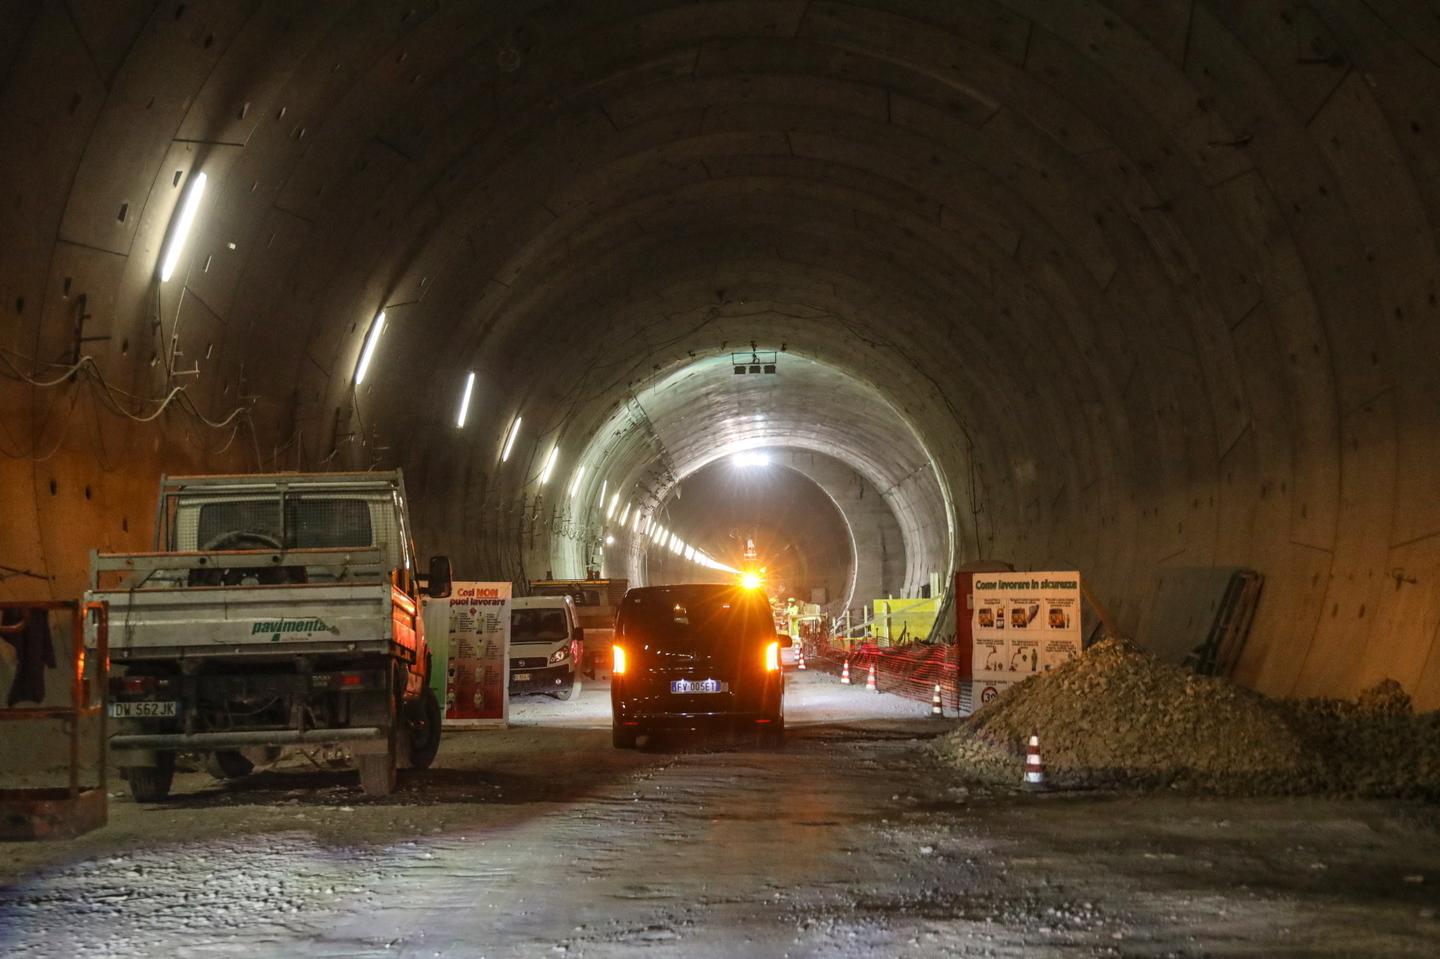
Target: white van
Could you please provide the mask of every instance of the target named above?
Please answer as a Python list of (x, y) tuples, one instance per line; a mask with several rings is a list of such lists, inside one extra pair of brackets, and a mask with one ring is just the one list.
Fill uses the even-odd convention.
[(566, 701), (579, 694), (582, 684), (580, 671), (583, 658), (583, 637), (573, 600), (568, 596), (535, 596), (514, 598), (511, 607), (511, 636), (509, 691), (511, 697), (545, 693)]

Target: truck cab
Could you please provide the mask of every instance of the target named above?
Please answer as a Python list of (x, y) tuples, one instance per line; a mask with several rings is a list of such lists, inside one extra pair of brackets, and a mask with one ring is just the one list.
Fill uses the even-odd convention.
[(618, 610), (628, 589), (628, 580), (612, 578), (560, 579), (547, 578), (530, 582), (530, 594), (534, 596), (568, 596), (573, 600), (580, 627), (584, 630), (587, 642), (582, 672), (588, 678), (596, 678), (604, 653), (608, 655), (609, 644)]
[(580, 693), (582, 685), (583, 633), (572, 598), (568, 595), (523, 597), (512, 600), (509, 676), (509, 693), (511, 697), (544, 694), (563, 700), (569, 700)]

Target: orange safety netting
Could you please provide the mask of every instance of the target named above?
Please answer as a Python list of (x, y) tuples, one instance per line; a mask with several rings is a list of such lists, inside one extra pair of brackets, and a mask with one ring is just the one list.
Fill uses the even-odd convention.
[(958, 647), (954, 644), (913, 643), (902, 647), (882, 647), (871, 641), (851, 644), (848, 649), (842, 641), (827, 637), (807, 637), (803, 642), (808, 667), (839, 674), (845, 661), (849, 661), (851, 684), (863, 687), (871, 664), (875, 665), (877, 690), (930, 703), (936, 685), (941, 685), (942, 701), (945, 707), (958, 710)]

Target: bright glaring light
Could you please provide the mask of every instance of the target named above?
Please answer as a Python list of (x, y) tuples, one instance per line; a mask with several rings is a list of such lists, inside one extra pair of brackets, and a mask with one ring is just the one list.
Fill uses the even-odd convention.
[(545, 485), (551, 477), (557, 461), (558, 455), (558, 443), (551, 449), (539, 480), (540, 485)]
[(572, 499), (577, 495), (580, 484), (586, 471), (586, 467), (582, 465), (578, 467), (571, 485), (569, 494)]
[(606, 512), (606, 519), (608, 520), (612, 518), (618, 506), (620, 493), (618, 491), (613, 494)]
[(512, 423), (503, 447), (501, 457), (502, 463), (507, 461), (512, 451), (521, 426), (522, 418), (518, 415)]
[(476, 375), (473, 370), (468, 374), (457, 416), (457, 428), (463, 428), (466, 421)]
[(356, 372), (354, 381), (357, 386), (361, 384), (367, 372), (384, 326), (386, 314), (382, 309), (376, 316), (365, 342)]
[(195, 218), (205, 187), (207, 178), (205, 172), (194, 174), (182, 204), (181, 211), (162, 261), (161, 282), (169, 281), (182, 253)]
[(632, 503), (627, 502), (619, 517), (618, 523), (622, 526), (626, 524), (629, 515), (631, 511)]
[(743, 468), (750, 467), (761, 467), (769, 465), (770, 459), (768, 454), (761, 452), (742, 452), (736, 454), (733, 458), (733, 464), (737, 467)]
[(605, 545), (613, 545), (615, 541), (615, 538), (613, 534), (607, 534), (605, 538)]

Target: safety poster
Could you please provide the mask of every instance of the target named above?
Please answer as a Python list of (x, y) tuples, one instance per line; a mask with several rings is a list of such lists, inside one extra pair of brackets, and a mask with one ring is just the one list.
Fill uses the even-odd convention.
[[(508, 692), (507, 685), (512, 584), (508, 582), (455, 582), (449, 600), (431, 604), (446, 612), (444, 616), (426, 615), (435, 668), (444, 670), (444, 725), (449, 726), (505, 725), (508, 718)], [(443, 635), (443, 645), (435, 641)]]
[(1008, 686), (1055, 667), (1079, 655), (1082, 649), (1080, 575), (1075, 571), (974, 573), (969, 603), (971, 651), (969, 698), (972, 709), (985, 705)]

